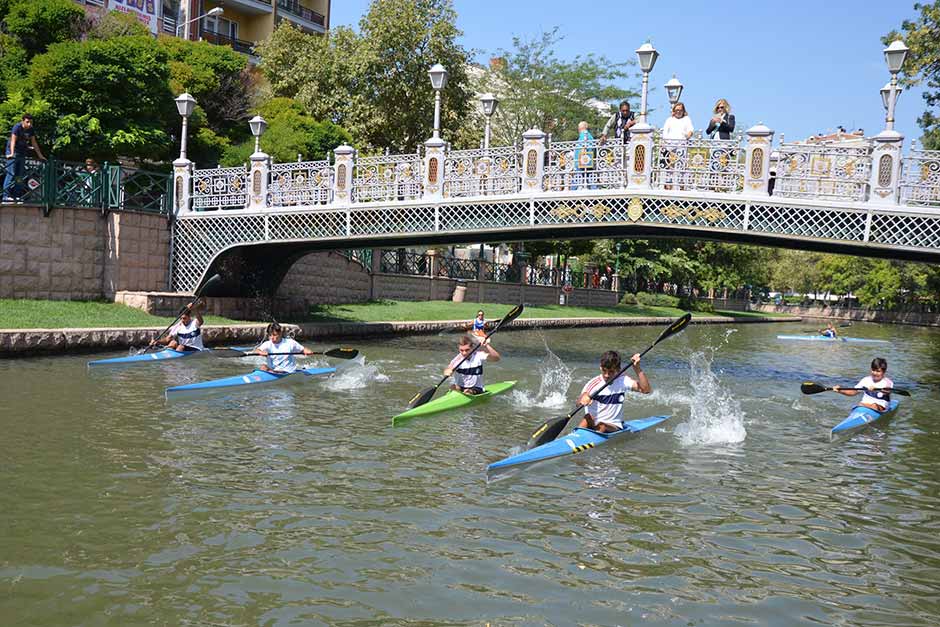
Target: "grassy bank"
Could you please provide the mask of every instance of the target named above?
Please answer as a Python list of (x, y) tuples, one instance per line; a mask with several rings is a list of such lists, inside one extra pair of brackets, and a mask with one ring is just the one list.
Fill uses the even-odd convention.
[[(312, 308), (310, 322), (356, 321), (363, 322), (390, 321), (424, 321), (474, 319), (478, 310), (483, 309), (487, 320), (497, 320), (511, 309), (511, 305), (500, 304), (456, 303), (445, 301), (412, 302), (383, 300), (357, 304), (322, 305)], [(685, 312), (677, 308), (634, 305), (620, 305), (609, 307), (584, 307), (553, 305), (527, 307), (521, 318), (577, 318), (661, 316), (676, 317)], [(774, 317), (760, 312), (717, 312), (709, 315), (744, 317)]]
[[(124, 328), (128, 327), (167, 326), (172, 322), (173, 318), (154, 316), (140, 310), (116, 303), (85, 301), (61, 301), (0, 299), (0, 329), (49, 328)], [(217, 316), (205, 316), (206, 324), (228, 324), (240, 322)]]

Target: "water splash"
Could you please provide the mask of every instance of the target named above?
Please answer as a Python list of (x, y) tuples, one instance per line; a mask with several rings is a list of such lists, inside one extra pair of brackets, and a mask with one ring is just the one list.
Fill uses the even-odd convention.
[(567, 392), (572, 380), (572, 372), (557, 355), (552, 352), (543, 335), (542, 339), (545, 349), (546, 355), (539, 363), (539, 370), (540, 384), (538, 392), (534, 395), (522, 390), (514, 389), (512, 394), (513, 401), (521, 405), (551, 408), (564, 406), (567, 402)]
[(365, 364), (365, 355), (360, 355), (353, 359), (337, 365), (337, 372), (324, 382), (324, 386), (331, 391), (344, 391), (369, 388), (370, 384), (377, 383), (387, 383), (390, 379), (386, 374), (382, 373), (377, 364)]
[(740, 404), (732, 395), (730, 391), (722, 388), (719, 378), (711, 369), (712, 358), (704, 352), (694, 352), (690, 359), (690, 385), (693, 392), (689, 403), (690, 416), (688, 421), (677, 426), (675, 432), (683, 446), (736, 443), (743, 441), (747, 436), (744, 424), (745, 414)]

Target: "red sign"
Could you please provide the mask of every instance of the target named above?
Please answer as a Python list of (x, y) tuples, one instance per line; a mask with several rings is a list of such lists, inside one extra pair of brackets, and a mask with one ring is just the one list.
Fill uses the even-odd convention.
[(562, 288), (562, 290), (565, 294), (569, 294), (573, 293), (573, 286), (569, 283), (565, 284)]

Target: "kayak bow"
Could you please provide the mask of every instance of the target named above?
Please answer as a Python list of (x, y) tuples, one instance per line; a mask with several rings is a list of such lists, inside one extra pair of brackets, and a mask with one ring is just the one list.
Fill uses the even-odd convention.
[(833, 428), (830, 433), (830, 441), (834, 440), (840, 437), (851, 435), (875, 422), (893, 414), (897, 409), (899, 405), (899, 400), (891, 400), (886, 411), (882, 412), (866, 407), (860, 406), (856, 406), (845, 419)]
[(490, 464), (487, 468), (487, 481), (491, 480), (503, 472), (517, 467), (526, 466), (570, 455), (576, 454), (612, 441), (629, 439), (650, 428), (655, 426), (668, 419), (668, 414), (639, 419), (624, 421), (624, 428), (613, 433), (605, 434), (586, 428), (575, 428), (569, 435), (546, 443), (518, 454)]
[(260, 370), (255, 370), (247, 374), (166, 388), (165, 392), (166, 400), (204, 393), (209, 393), (223, 390), (230, 391), (234, 388), (253, 388), (264, 385), (278, 383), (288, 379), (299, 380), (309, 377), (331, 374), (336, 372), (336, 368), (306, 368), (289, 374), (285, 373), (276, 373)]
[(476, 395), (468, 395), (452, 390), (448, 391), (444, 396), (404, 412), (393, 417), (392, 422), (393, 426), (399, 426), (411, 418), (420, 417), (484, 402), (496, 395), (509, 390), (515, 385), (516, 381), (506, 381), (486, 385), (484, 392)]

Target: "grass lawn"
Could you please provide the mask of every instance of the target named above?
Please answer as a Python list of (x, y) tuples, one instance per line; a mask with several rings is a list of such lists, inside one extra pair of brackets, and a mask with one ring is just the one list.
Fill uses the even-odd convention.
[[(0, 329), (48, 328), (81, 328), (102, 327), (111, 328), (157, 326), (168, 326), (174, 318), (152, 316), (143, 311), (120, 304), (94, 301), (60, 301), (38, 300), (0, 299)], [(205, 324), (226, 324), (240, 322), (217, 316), (205, 316)]]
[[(504, 304), (456, 303), (444, 301), (409, 302), (384, 300), (364, 303), (314, 306), (311, 310), (310, 322), (348, 321), (372, 322), (379, 321), (404, 321), (471, 320), (482, 307), (488, 320), (497, 320), (508, 312), (513, 306)], [(611, 307), (581, 307), (557, 305), (527, 307), (520, 318), (631, 317), (656, 316), (677, 317), (683, 314), (682, 310), (669, 307), (649, 307), (637, 305), (619, 305)], [(713, 315), (760, 317), (769, 317), (759, 312), (720, 312)]]

